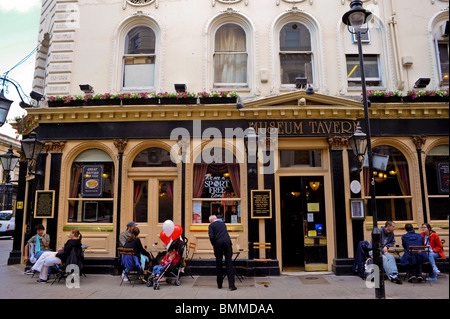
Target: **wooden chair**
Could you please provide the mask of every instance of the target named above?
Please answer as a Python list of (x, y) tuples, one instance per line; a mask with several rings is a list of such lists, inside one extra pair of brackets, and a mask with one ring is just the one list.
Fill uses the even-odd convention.
[[(445, 266), (447, 259), (448, 258), (437, 257), (439, 258), (435, 258), (435, 261), (438, 261), (443, 262), (444, 266), (442, 270), (444, 270), (440, 273), (438, 273), (438, 278), (440, 275), (445, 277), (446, 278), (448, 277), (443, 274), (448, 267)], [(445, 241), (443, 238), (441, 241), (442, 246), (444, 247)]]
[[(188, 256), (184, 259), (186, 264), (185, 266), (186, 270), (190, 265), (193, 259), (195, 252), (196, 247), (196, 243), (190, 242), (188, 245)], [(192, 270), (190, 270), (190, 274), (191, 278), (193, 278), (192, 274)]]
[(258, 251), (258, 256), (260, 256), (259, 251), (261, 249), (265, 249), (266, 251), (266, 258), (253, 258), (253, 260), (258, 261), (263, 261), (265, 262), (273, 260), (271, 258), (267, 258), (267, 256), (270, 256), (271, 247), (271, 243), (264, 243), (254, 242), (253, 245), (254, 252), (254, 256), (256, 256), (256, 252)]
[[(141, 270), (139, 261), (136, 262), (134, 256), (135, 258), (134, 250), (131, 248), (118, 248), (118, 252), (120, 256), (121, 260), (121, 264), (125, 269), (123, 273), (122, 278), (120, 285), (121, 286), (124, 280), (124, 277), (126, 277), (130, 283), (134, 288), (134, 285), (141, 275)], [(133, 266), (129, 267), (125, 267), (127, 266), (123, 264), (126, 259), (130, 259), (132, 260), (128, 262)], [(135, 275), (135, 279), (133, 282), (130, 277), (130, 276), (133, 272)]]

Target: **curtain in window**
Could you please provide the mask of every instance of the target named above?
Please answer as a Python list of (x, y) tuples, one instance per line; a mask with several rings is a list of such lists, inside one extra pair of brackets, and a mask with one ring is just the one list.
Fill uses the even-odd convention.
[(237, 197), (241, 197), (240, 183), (240, 171), (239, 164), (233, 163), (235, 164), (227, 164), (229, 175), (230, 173), (230, 178), (232, 185)]
[(208, 164), (202, 164), (196, 164), (194, 165), (193, 186), (193, 198), (200, 198), (202, 194), (205, 180), (206, 173), (208, 168)]
[[(70, 192), (69, 197), (72, 198), (76, 198), (78, 194), (79, 184), (82, 168), (76, 165), (72, 167), (72, 171), (71, 174), (72, 178), (70, 188)], [(75, 201), (69, 201), (69, 219), (74, 218)]]
[(220, 28), (216, 33), (215, 40), (214, 70), (215, 74), (215, 83), (247, 83), (247, 63), (246, 40), (246, 36), (244, 31), (240, 26), (233, 24), (226, 24)]
[(408, 172), (408, 168), (406, 163), (402, 160), (395, 156), (392, 156), (393, 161), (396, 171), (398, 171), (397, 178), (399, 185), (403, 195), (405, 196), (410, 195), (410, 189)]

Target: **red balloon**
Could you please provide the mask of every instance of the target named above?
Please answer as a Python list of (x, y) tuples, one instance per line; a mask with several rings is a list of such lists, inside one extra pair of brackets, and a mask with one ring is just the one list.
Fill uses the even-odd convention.
[(182, 232), (182, 227), (179, 225), (175, 225), (174, 228), (173, 232), (171, 236), (172, 240), (175, 240), (181, 236)]
[(172, 239), (168, 237), (164, 232), (165, 231), (161, 231), (160, 236), (161, 241), (165, 244), (168, 245), (170, 241)]

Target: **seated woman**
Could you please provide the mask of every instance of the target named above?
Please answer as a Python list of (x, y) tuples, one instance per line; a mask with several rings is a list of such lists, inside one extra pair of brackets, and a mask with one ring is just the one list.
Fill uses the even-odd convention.
[(134, 254), (138, 259), (140, 263), (141, 269), (144, 275), (143, 279), (145, 277), (146, 273), (145, 264), (149, 262), (150, 258), (150, 254), (145, 250), (138, 236), (140, 233), (140, 231), (138, 227), (134, 227), (131, 232), (131, 234), (124, 246), (124, 248), (132, 248), (134, 252)]
[(443, 252), (443, 247), (440, 239), (436, 232), (432, 231), (431, 225), (427, 223), (423, 223), (421, 227), (422, 231), (421, 233), (423, 240), (425, 246), (430, 246), (429, 261), (432, 267), (433, 273), (431, 277), (427, 280), (437, 280), (437, 274), (440, 272), (436, 265), (435, 260), (437, 258), (446, 258)]
[(56, 264), (64, 263), (69, 256), (72, 249), (82, 249), (81, 244), (81, 240), (82, 236), (78, 229), (72, 229), (68, 236), (69, 238), (63, 247), (56, 252), (47, 251), (42, 254), (30, 270), (40, 272), (38, 283), (46, 283), (48, 278), (48, 268)]

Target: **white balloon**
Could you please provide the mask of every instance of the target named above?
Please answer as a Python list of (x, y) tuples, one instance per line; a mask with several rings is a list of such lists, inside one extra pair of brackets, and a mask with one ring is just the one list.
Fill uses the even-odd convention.
[(163, 230), (167, 237), (170, 237), (172, 234), (174, 230), (174, 225), (173, 221), (169, 220), (166, 220), (163, 224)]

